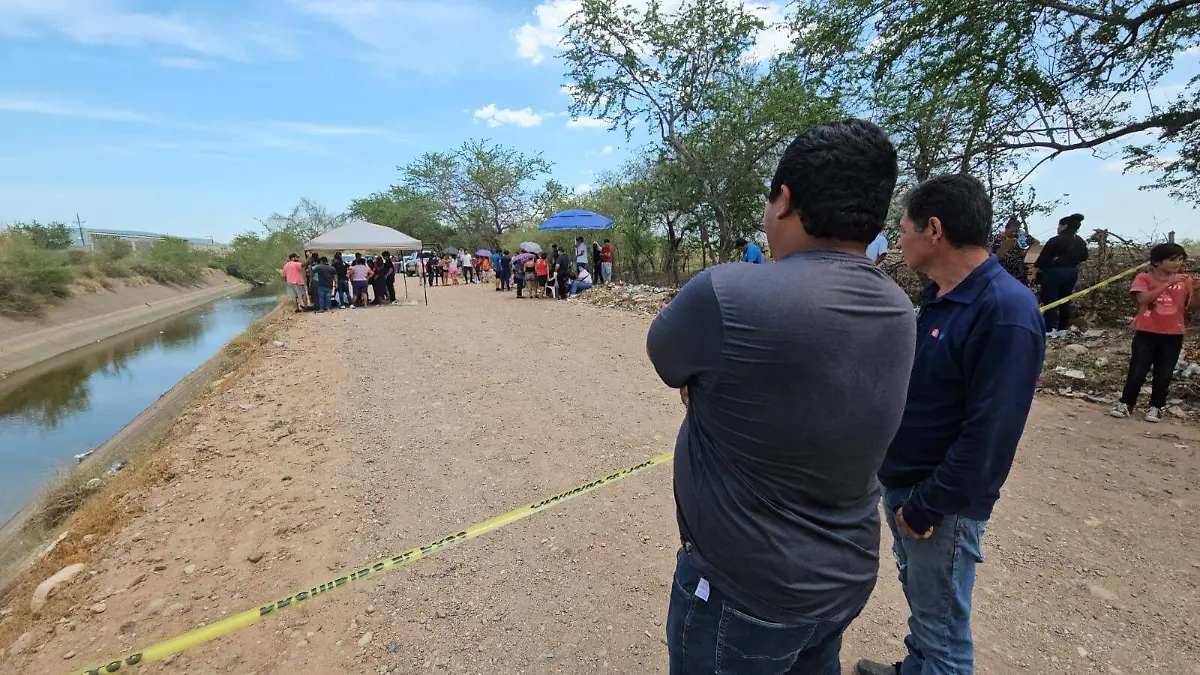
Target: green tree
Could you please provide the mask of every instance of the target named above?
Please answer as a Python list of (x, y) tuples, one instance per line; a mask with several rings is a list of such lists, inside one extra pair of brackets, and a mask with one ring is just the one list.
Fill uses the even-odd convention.
[(506, 232), (531, 218), (534, 212), (534, 199), (539, 194), (534, 184), (550, 172), (552, 164), (539, 154), (525, 154), (515, 149), (485, 140), (469, 140), (456, 150), (444, 153), (426, 153), (402, 169), (404, 187), (438, 204), (441, 220), (452, 225), (460, 232), (460, 244), (467, 246), (485, 245), (493, 248)]
[(1075, 151), (1112, 152), (1123, 145), (1129, 168), (1149, 171), (1157, 177), (1153, 187), (1166, 189), (1177, 198), (1200, 202), (1200, 77), (1187, 73), (1191, 79), (1176, 87), (1178, 57), (1196, 46), (1200, 27), (1200, 0), (1143, 0), (1117, 4), (1103, 0), (1007, 0), (910, 3), (897, 0), (830, 0), (806, 5), (796, 22), (806, 28), (818, 13), (824, 16), (826, 42), (814, 41), (811, 34), (802, 36), (807, 48), (843, 47), (848, 39), (874, 66), (862, 72), (876, 85), (902, 81), (898, 95), (909, 95), (953, 111), (952, 155), (958, 155), (960, 170), (981, 161), (997, 165), (1028, 153), (1038, 162)]
[[(817, 72), (790, 61), (776, 59), (767, 64), (754, 62), (751, 50), (766, 25), (742, 4), (718, 0), (683, 0), (676, 10), (668, 12), (654, 1), (642, 12), (629, 5), (597, 0), (583, 0), (581, 9), (567, 21), (566, 52), (573, 114), (605, 118), (630, 134), (635, 123), (648, 123), (670, 158), (682, 165), (697, 183), (708, 212), (701, 217), (714, 223), (720, 260), (727, 260), (735, 238), (756, 226), (752, 215), (764, 196), (764, 169), (780, 152), (784, 143), (804, 128), (837, 116), (837, 97), (819, 97)], [(707, 222), (699, 223), (704, 248), (711, 240)]]
[(72, 245), (71, 229), (65, 224), (60, 222), (42, 223), (35, 220), (28, 223), (17, 223), (10, 226), (10, 230), (26, 235), (35, 247), (44, 250), (63, 250), (68, 248)]
[(324, 206), (307, 198), (302, 198), (288, 215), (274, 213), (264, 221), (260, 221), (268, 233), (279, 233), (298, 239), (303, 243), (325, 232), (343, 225), (347, 219), (345, 214), (329, 212)]
[(366, 198), (353, 200), (348, 210), (351, 216), (389, 227), (409, 235), (423, 242), (436, 243), (449, 242), (454, 236), (454, 229), (439, 222), (440, 205), (431, 198), (417, 193), (407, 187), (393, 186), (388, 191), (373, 194)]

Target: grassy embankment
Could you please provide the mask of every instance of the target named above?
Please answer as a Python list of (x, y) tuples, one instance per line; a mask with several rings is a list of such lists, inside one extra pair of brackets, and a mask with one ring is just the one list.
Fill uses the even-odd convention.
[(115, 238), (97, 238), (95, 251), (57, 247), (46, 247), (43, 241), (23, 231), (0, 231), (0, 315), (15, 316), (39, 315), (58, 302), (70, 296), (74, 284), (94, 284), (111, 289), (126, 279), (144, 277), (159, 283), (186, 285), (193, 282), (205, 267), (223, 268), (223, 260), (213, 253), (192, 250), (184, 240), (174, 239), (160, 241), (142, 251), (135, 252), (129, 243)]

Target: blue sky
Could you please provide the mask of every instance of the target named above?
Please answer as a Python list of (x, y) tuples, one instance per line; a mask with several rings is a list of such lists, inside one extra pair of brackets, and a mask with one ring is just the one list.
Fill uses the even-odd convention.
[[(213, 0), (203, 3), (168, 0), (0, 0), (0, 207), (0, 223), (32, 219), (70, 221), (78, 212), (90, 226), (147, 230), (227, 240), (306, 196), (340, 211), (351, 199), (384, 189), (398, 178), (396, 169), (425, 151), (450, 149), (470, 137), (485, 137), (531, 152), (541, 152), (554, 163), (554, 177), (569, 186), (587, 186), (601, 171), (617, 168), (632, 150), (624, 135), (599, 124), (570, 120), (562, 90), (562, 64), (554, 58), (559, 23), (571, 13), (572, 0)], [(1139, 176), (1123, 176), (1111, 159), (1076, 154), (1040, 168), (1034, 183), (1043, 196), (1070, 194), (1063, 212), (1083, 211), (1088, 225), (1136, 236), (1173, 229), (1183, 236), (1200, 238), (1198, 212), (1159, 193), (1138, 192)], [(1035, 235), (1049, 234), (1054, 221), (1030, 223)], [(1185, 64), (1195, 74), (1200, 55), (1192, 54)]]

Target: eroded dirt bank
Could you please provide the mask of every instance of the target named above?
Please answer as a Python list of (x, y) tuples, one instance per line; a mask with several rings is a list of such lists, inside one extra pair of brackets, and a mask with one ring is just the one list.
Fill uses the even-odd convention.
[[(180, 633), (366, 562), (395, 553), (637, 462), (670, 447), (683, 413), (675, 393), (661, 387), (643, 353), (648, 317), (567, 303), (522, 301), (478, 287), (433, 288), (430, 304), (287, 317), (276, 337), (285, 347), (270, 346), (181, 416), (156, 480), (110, 502), (132, 514), (114, 536), (76, 547), (87, 571), (50, 601), (43, 618), (26, 620), (28, 596), (12, 598), (0, 627), (0, 640), (17, 672), (67, 672)], [(666, 667), (663, 625), (677, 539), (669, 467), (659, 467), (372, 581), (284, 613), (142, 672), (248, 672), (663, 673)], [(1045, 398), (1037, 402), (1013, 475), (985, 538), (987, 561), (979, 573), (975, 617), (979, 671), (987, 673), (1200, 673), (1199, 556), (1195, 543), (1199, 430), (1186, 426), (1111, 420), (1100, 406)], [(885, 537), (879, 585), (868, 609), (849, 632), (843, 658), (899, 656), (905, 613)]]

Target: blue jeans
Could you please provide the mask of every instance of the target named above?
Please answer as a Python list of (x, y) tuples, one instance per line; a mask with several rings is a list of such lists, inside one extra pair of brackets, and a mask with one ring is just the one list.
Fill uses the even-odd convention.
[(339, 306), (343, 307), (351, 304), (351, 300), (349, 290), (349, 282), (346, 280), (339, 280), (337, 287), (337, 299)]
[(705, 581), (691, 563), (686, 548), (679, 551), (666, 625), (671, 675), (709, 675), (717, 672), (726, 675), (839, 675), (842, 634), (853, 618), (835, 622), (813, 619), (797, 623), (783, 624), (756, 618), (744, 607)]
[(592, 283), (577, 280), (572, 282), (570, 289), (569, 296), (577, 295), (580, 292), (592, 288)]
[(901, 675), (969, 675), (974, 672), (973, 648), (970, 619), (976, 564), (983, 562), (982, 543), (986, 522), (950, 515), (944, 517), (929, 539), (918, 539), (903, 534), (896, 528), (895, 511), (907, 501), (914, 488), (884, 489), (885, 515), (893, 537), (893, 548), (900, 581), (910, 608), (909, 633), (905, 640), (908, 652), (901, 666)]
[(317, 289), (318, 311), (326, 311), (331, 309), (333, 287), (318, 286)]

